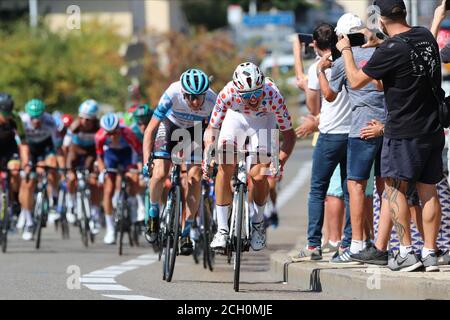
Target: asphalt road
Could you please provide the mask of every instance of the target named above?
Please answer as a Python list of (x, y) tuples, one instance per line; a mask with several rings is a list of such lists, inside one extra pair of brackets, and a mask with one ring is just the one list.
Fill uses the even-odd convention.
[(118, 256), (116, 247), (102, 244), (103, 234), (97, 237), (97, 241), (88, 248), (83, 248), (77, 228), (71, 227), (71, 236), (69, 240), (63, 240), (52, 225), (48, 226), (43, 235), (41, 247), (38, 251), (34, 249), (34, 242), (23, 242), (17, 234), (10, 236), (8, 252), (0, 255), (0, 299), (141, 299), (236, 299), (240, 300), (251, 299), (271, 300), (282, 299), (325, 299), (336, 298), (323, 293), (301, 292), (294, 287), (282, 283), (270, 273), (270, 254), (277, 250), (284, 249), (290, 250), (299, 238), (299, 233), (304, 233), (306, 227), (305, 214), (310, 174), (310, 164), (312, 150), (307, 143), (301, 143), (296, 149), (286, 168), (280, 199), (280, 224), (278, 229), (268, 229), (268, 243), (267, 250), (245, 253), (242, 261), (241, 292), (235, 293), (233, 289), (233, 265), (228, 265), (224, 257), (217, 257), (214, 272), (206, 271), (202, 265), (195, 265), (192, 257), (178, 256), (173, 281), (169, 284), (162, 280), (162, 267), (151, 247), (142, 238), (140, 247), (125, 246), (123, 256)]

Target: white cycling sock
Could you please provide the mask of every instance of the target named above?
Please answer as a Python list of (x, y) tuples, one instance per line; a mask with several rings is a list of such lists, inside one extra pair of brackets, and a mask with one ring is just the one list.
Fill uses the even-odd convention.
[(105, 219), (107, 232), (114, 232), (115, 229), (114, 224), (114, 219), (113, 215), (105, 215)]
[(351, 243), (350, 250), (351, 254), (356, 254), (360, 252), (360, 251), (364, 249), (364, 241), (362, 240), (352, 240)]
[(228, 232), (229, 232), (228, 219), (228, 214), (230, 205), (222, 206), (216, 205), (217, 216), (218, 224), (218, 228), (219, 232), (221, 230)]
[(406, 246), (400, 245), (400, 256), (403, 258), (407, 256), (407, 254), (413, 251), (413, 249), (412, 245)]
[(33, 219), (30, 210), (24, 209), (22, 209), (20, 214), (25, 218), (25, 227), (29, 227), (33, 226)]
[(422, 254), (422, 258), (424, 258), (431, 254), (431, 253), (435, 253), (435, 250), (434, 249), (430, 249), (423, 247), (422, 249), (421, 256)]
[(252, 219), (252, 223), (255, 224), (261, 223), (264, 219), (264, 213), (266, 205), (267, 204), (265, 204), (261, 206), (257, 205), (254, 201), (255, 213), (255, 214)]
[(74, 193), (70, 193), (66, 199), (67, 199), (67, 206), (69, 209), (73, 209), (75, 207), (76, 199), (76, 194)]

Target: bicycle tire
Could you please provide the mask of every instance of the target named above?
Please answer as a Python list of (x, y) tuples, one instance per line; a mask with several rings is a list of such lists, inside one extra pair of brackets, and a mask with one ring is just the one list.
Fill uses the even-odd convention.
[(83, 194), (81, 192), (77, 192), (77, 204), (78, 210), (82, 211), (81, 212), (81, 215), (79, 223), (79, 227), (81, 236), (81, 240), (84, 247), (88, 248), (89, 241), (88, 237), (87, 224), (88, 224), (85, 210), (83, 198), (84, 198)]
[(119, 197), (119, 201), (118, 203), (116, 212), (117, 216), (117, 226), (119, 237), (119, 242), (118, 251), (120, 257), (123, 253), (123, 245), (124, 225), (124, 213), (126, 209), (125, 208), (125, 197), (122, 193)]
[(242, 250), (242, 225), (244, 206), (244, 192), (243, 185), (240, 185), (238, 191), (238, 204), (236, 222), (236, 233), (235, 244), (234, 277), (234, 288), (235, 292), (239, 292), (240, 271), (240, 267)]
[(8, 210), (9, 206), (7, 198), (7, 195), (4, 193), (2, 193), (2, 213), (1, 228), (0, 233), (1, 231), (0, 237), (0, 241), (2, 248), (2, 252), (6, 254), (7, 246), (7, 239), (9, 220), (9, 214)]
[(209, 201), (208, 201), (204, 204), (206, 204), (205, 208), (204, 227), (204, 264), (206, 261), (206, 265), (204, 265), (205, 270), (207, 268), (211, 271), (215, 270), (214, 269), (215, 258), (215, 254), (214, 250), (212, 250), (209, 244), (211, 238), (214, 233), (213, 223), (212, 218), (212, 213)]
[[(181, 190), (180, 186), (175, 186), (175, 198), (174, 209), (172, 219), (173, 227), (171, 231), (173, 240), (172, 243), (172, 247), (169, 253), (170, 259), (168, 267), (168, 275), (166, 281), (171, 282), (173, 275), (175, 267), (176, 256), (178, 255), (178, 241), (180, 234), (180, 228), (181, 208), (180, 203), (181, 205)], [(168, 241), (168, 248), (171, 244), (171, 241)]]
[(44, 197), (43, 192), (38, 192), (37, 196), (36, 197), (35, 209), (34, 214), (35, 212), (36, 227), (36, 231), (37, 235), (36, 239), (35, 248), (38, 249), (40, 248), (41, 236), (42, 228), (43, 210), (43, 199)]

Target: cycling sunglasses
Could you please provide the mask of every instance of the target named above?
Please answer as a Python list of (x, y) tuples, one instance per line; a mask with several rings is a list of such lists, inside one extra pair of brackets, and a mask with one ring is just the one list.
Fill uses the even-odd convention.
[(253, 97), (257, 99), (261, 97), (263, 93), (263, 89), (259, 89), (251, 92), (248, 92), (240, 93), (241, 97), (245, 100), (249, 100), (253, 98)]
[(194, 95), (196, 94), (184, 94), (184, 97), (190, 101), (192, 102), (192, 101), (196, 100), (200, 100), (204, 99), (206, 94)]

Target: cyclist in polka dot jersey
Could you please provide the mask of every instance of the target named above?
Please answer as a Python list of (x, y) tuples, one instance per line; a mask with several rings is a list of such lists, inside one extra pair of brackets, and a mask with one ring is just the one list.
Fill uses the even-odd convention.
[(210, 122), (211, 126), (215, 128), (219, 128), (225, 118), (226, 113), (230, 109), (242, 114), (247, 117), (251, 117), (260, 118), (265, 117), (270, 113), (274, 113), (277, 123), (277, 124), (281, 131), (285, 131), (292, 128), (291, 116), (289, 114), (284, 99), (276, 86), (271, 79), (266, 78), (263, 88), (262, 94), (263, 98), (259, 107), (253, 108), (248, 104), (243, 103), (241, 96), (235, 88), (233, 82), (229, 82), (219, 94), (216, 103)]
[[(279, 153), (279, 161), (282, 168), (292, 152), (296, 139), (290, 116), (283, 97), (279, 90), (271, 79), (265, 78), (258, 66), (248, 62), (239, 65), (233, 75), (233, 81), (229, 82), (219, 94), (210, 121), (209, 126), (205, 133), (205, 156), (204, 173), (207, 175), (211, 149), (217, 129), (221, 129), (217, 140), (218, 157), (219, 163), (215, 186), (216, 198), (216, 207), (218, 223), (218, 231), (210, 245), (212, 249), (222, 252), (226, 245), (229, 231), (228, 222), (228, 211), (232, 201), (232, 194), (230, 184), (236, 164), (230, 163), (220, 157), (221, 150), (232, 150), (236, 148), (241, 151), (246, 147), (250, 152), (269, 153)], [(270, 160), (268, 164), (264, 157), (249, 159), (250, 166), (249, 177), (252, 187), (249, 191), (254, 203), (255, 213), (252, 218), (252, 228), (251, 245), (254, 251), (262, 250), (265, 246), (264, 212), (269, 192), (269, 185), (265, 169), (270, 168)], [(278, 126), (284, 141), (278, 150), (278, 135), (274, 135)]]

